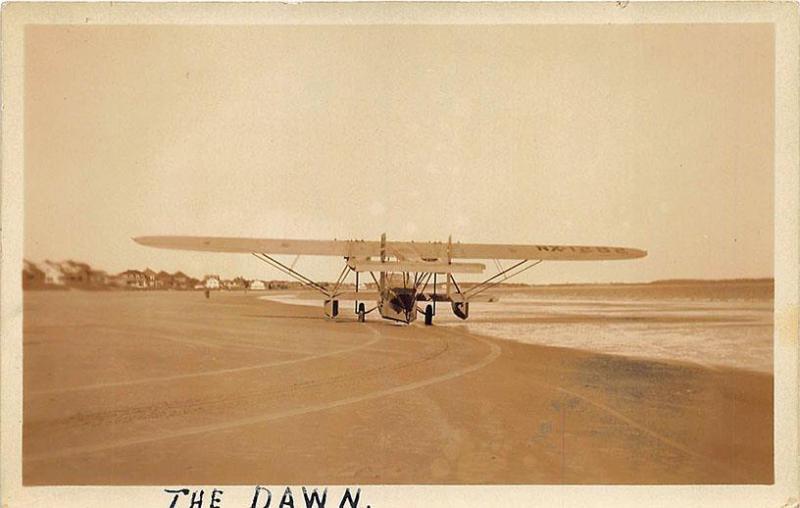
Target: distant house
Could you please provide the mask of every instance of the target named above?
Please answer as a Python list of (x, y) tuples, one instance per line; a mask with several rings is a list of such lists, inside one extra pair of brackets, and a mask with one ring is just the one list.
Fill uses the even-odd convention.
[(170, 274), (163, 270), (156, 273), (154, 287), (158, 289), (172, 289), (174, 286), (174, 277)]
[[(47, 260), (39, 264), (23, 259), (22, 282), (24, 288), (39, 287), (77, 287), (90, 289), (107, 288), (144, 289), (148, 288), (189, 290), (199, 288), (205, 288), (206, 284), (179, 271), (172, 274), (162, 270), (157, 273), (149, 267), (143, 271), (134, 269), (130, 269), (115, 275), (110, 274), (105, 271), (93, 269), (89, 264), (72, 260), (60, 262)], [(237, 289), (247, 286), (247, 281), (240, 277), (228, 282), (229, 287)], [(209, 282), (210, 287), (220, 289), (220, 280), (218, 275), (209, 275), (213, 280)]]
[(46, 285), (61, 286), (65, 285), (66, 278), (62, 271), (59, 263), (47, 260), (39, 266), (44, 273), (44, 282)]
[[(76, 287), (88, 289), (109, 288), (134, 289), (177, 289), (181, 290), (204, 289), (221, 289), (223, 285), (219, 275), (208, 275), (201, 281), (180, 271), (171, 274), (163, 270), (157, 272), (149, 268), (144, 270), (130, 269), (115, 275), (110, 274), (105, 271), (93, 269), (89, 264), (72, 260), (60, 262), (46, 260), (39, 264), (23, 259), (22, 282), (24, 288), (41, 287)], [(224, 282), (227, 289), (247, 289), (250, 282), (240, 276)]]
[(107, 272), (100, 270), (91, 270), (89, 273), (89, 281), (90, 285), (97, 287), (102, 287), (108, 285), (109, 279)]
[(178, 289), (188, 289), (193, 288), (195, 284), (192, 279), (182, 272), (179, 271), (172, 275), (173, 288)]
[(240, 276), (233, 279), (225, 279), (220, 281), (220, 285), (223, 289), (230, 290), (243, 290), (248, 289), (249, 283), (247, 280)]
[(251, 280), (249, 283), (249, 289), (252, 290), (265, 290), (267, 287), (263, 280)]
[(133, 289), (143, 289), (148, 287), (147, 276), (143, 272), (136, 270), (128, 270), (118, 275), (119, 278), (124, 281), (125, 287)]
[(45, 284), (45, 272), (40, 269), (33, 263), (23, 259), (22, 288), (40, 287)]
[(220, 279), (218, 275), (207, 275), (203, 281), (203, 286), (207, 289), (221, 289), (221, 283)]
[(144, 272), (142, 272), (145, 277), (146, 287), (151, 288), (156, 288), (156, 279), (157, 273), (149, 268), (146, 268)]
[(76, 286), (87, 286), (90, 282), (91, 268), (88, 264), (69, 260), (64, 262), (60, 263), (60, 269), (64, 277), (64, 281), (67, 285)]
[(244, 290), (249, 288), (249, 282), (245, 279), (240, 276), (233, 279), (230, 283), (228, 289), (237, 290)]
[(123, 288), (127, 287), (127, 277), (121, 273), (117, 275), (106, 275), (106, 284), (112, 287)]

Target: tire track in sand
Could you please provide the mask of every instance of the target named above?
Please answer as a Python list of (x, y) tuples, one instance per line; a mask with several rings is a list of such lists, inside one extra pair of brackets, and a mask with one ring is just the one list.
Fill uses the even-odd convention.
[(306, 356), (298, 358), (261, 363), (247, 366), (221, 369), (192, 373), (178, 374), (166, 376), (156, 376), (131, 380), (99, 383), (70, 387), (31, 391), (30, 395), (51, 395), (115, 387), (173, 381), (243, 372), (265, 368), (305, 362), (351, 352), (370, 347), (378, 342), (381, 338), (379, 333), (369, 328), (373, 338), (362, 344), (329, 352)]
[[(373, 368), (351, 370), (333, 376), (296, 382), (281, 386), (251, 388), (239, 390), (233, 395), (228, 393), (210, 398), (206, 396), (199, 398), (182, 400), (178, 403), (172, 402), (162, 402), (140, 406), (102, 411), (97, 413), (81, 413), (60, 422), (74, 421), (79, 417), (79, 425), (86, 424), (90, 421), (96, 425), (120, 415), (126, 419), (130, 418), (150, 420), (160, 416), (167, 416), (177, 414), (185, 414), (189, 410), (207, 410), (224, 413), (227, 405), (247, 400), (280, 397), (299, 391), (324, 385), (335, 385), (364, 379), (366, 377), (378, 376), (388, 372), (414, 367), (436, 359), (448, 350), (448, 345), (443, 342), (445, 347), (431, 351), (422, 351), (422, 355), (396, 363), (383, 365)], [(359, 350), (364, 353), (376, 352), (373, 347)], [(387, 353), (398, 356), (397, 352), (387, 351)]]
[[(187, 428), (154, 436), (124, 439), (100, 444), (72, 447), (50, 452), (28, 456), (23, 459), (29, 462), (38, 462), (84, 454), (161, 441), (176, 438), (234, 429), (290, 417), (303, 415), (394, 395), (454, 379), (478, 370), (493, 362), (501, 355), (501, 348), (493, 342), (482, 337), (464, 334), (464, 337), (471, 338), (489, 347), (489, 353), (476, 363), (425, 379), (363, 394), (277, 412), (236, 419), (230, 421)], [(371, 332), (380, 338), (380, 333), (369, 327)]]
[[(559, 385), (532, 379), (532, 383), (546, 389), (579, 399), (592, 406), (608, 414), (627, 425), (665, 445), (684, 454), (705, 462), (719, 471), (725, 472), (746, 482), (746, 479), (729, 466), (721, 463), (717, 460), (704, 455), (692, 449), (692, 448), (651, 429), (592, 397), (563, 387)], [(481, 335), (467, 331), (463, 332), (477, 338)], [(699, 363), (697, 365), (706, 366)]]
[(720, 462), (716, 459), (706, 456), (679, 442), (663, 435), (641, 424), (620, 412), (590, 397), (574, 391), (564, 388), (560, 386), (542, 382), (537, 382), (540, 386), (549, 388), (565, 395), (580, 399), (592, 406), (609, 414), (616, 419), (624, 423), (642, 433), (670, 447), (705, 463), (711, 467), (745, 481), (746, 479), (731, 467)]

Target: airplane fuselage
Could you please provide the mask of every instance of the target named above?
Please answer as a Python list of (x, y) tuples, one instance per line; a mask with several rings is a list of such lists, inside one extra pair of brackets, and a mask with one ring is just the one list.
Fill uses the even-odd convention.
[(380, 293), (380, 298), (378, 302), (378, 309), (381, 316), (385, 319), (407, 323), (413, 322), (417, 316), (417, 293), (414, 288), (398, 287), (386, 287)]

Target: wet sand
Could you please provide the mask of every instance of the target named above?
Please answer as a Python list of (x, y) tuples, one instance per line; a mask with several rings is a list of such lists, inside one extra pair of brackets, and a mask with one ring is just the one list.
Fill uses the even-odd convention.
[(768, 373), (663, 360), (652, 360), (514, 342), (470, 333), (465, 326), (399, 326), (373, 318), (362, 325), (348, 315), (332, 323), (321, 316), (323, 310), (257, 299), (257, 293), (214, 293), (209, 301), (196, 292), (63, 292), (29, 291), (24, 294), (24, 378), (23, 483), (27, 485), (182, 484), (596, 484), (772, 483), (772, 376)]

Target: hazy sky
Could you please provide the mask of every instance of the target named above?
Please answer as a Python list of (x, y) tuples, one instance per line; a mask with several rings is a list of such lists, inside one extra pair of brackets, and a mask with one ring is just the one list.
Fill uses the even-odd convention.
[[(177, 234), (305, 238), (377, 238), (385, 231), (390, 239), (445, 240), (449, 234), (463, 242), (611, 244), (648, 249), (648, 258), (621, 262), (545, 263), (525, 275), (524, 281), (629, 281), (693, 277), (711, 278), (772, 276), (773, 270), (773, 34), (771, 25), (542, 26), (201, 26), (29, 27), (26, 32), (25, 161), (25, 257), (32, 260), (74, 258), (113, 272), (136, 267), (278, 279), (281, 275), (249, 255), (206, 254), (145, 248), (129, 240), (136, 235)], [(307, 257), (296, 265), (316, 277), (334, 279), (342, 260)]]

